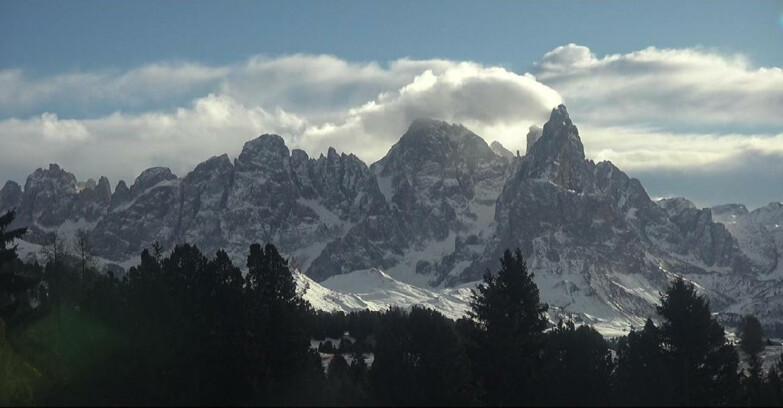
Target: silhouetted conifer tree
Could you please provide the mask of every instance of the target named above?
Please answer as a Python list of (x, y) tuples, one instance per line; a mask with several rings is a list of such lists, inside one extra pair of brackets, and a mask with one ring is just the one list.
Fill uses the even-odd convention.
[(764, 333), (761, 324), (755, 316), (747, 315), (741, 319), (737, 334), (740, 340), (739, 344), (741, 349), (747, 357), (748, 368), (746, 374), (743, 379), (744, 390), (744, 397), (748, 405), (756, 405), (760, 403), (762, 399), (763, 375), (760, 354), (764, 347)]
[(501, 268), (495, 277), (488, 270), (472, 298), (470, 316), (478, 323), (477, 339), (478, 351), (474, 356), (486, 393), (486, 402), (491, 405), (516, 405), (529, 402), (534, 390), (530, 388), (530, 378), (539, 368), (539, 354), (542, 344), (542, 334), (547, 324), (545, 316), (548, 306), (540, 301), (538, 288), (533, 280), (533, 274), (528, 272), (521, 252), (518, 248), (514, 254), (506, 250), (501, 261)]
[(17, 246), (14, 241), (21, 238), (27, 232), (27, 228), (21, 228), (9, 230), (9, 227), (15, 218), (15, 210), (11, 210), (0, 216), (0, 319), (7, 321), (20, 305), (19, 298), (22, 293), (32, 287), (34, 282), (14, 272), (15, 264), (17, 260)]
[(662, 303), (657, 309), (663, 320), (661, 330), (662, 347), (674, 388), (674, 403), (680, 405), (735, 404), (738, 391), (738, 358), (734, 347), (726, 342), (723, 327), (711, 316), (708, 299), (698, 295), (693, 284), (685, 282), (682, 278), (677, 277), (662, 296)]
[(397, 308), (393, 308), (384, 314), (377, 338), (375, 357), (371, 371), (371, 377), (377, 396), (382, 404), (427, 406), (436, 405), (469, 405), (478, 403), (476, 389), (471, 380), (469, 363), (464, 351), (447, 319), (439, 312), (414, 306), (409, 315)]
[(537, 404), (561, 406), (604, 406), (610, 402), (610, 377), (614, 366), (608, 344), (601, 334), (589, 327), (584, 325), (577, 327), (570, 321), (564, 325), (561, 321), (556, 328), (547, 333), (543, 350), (543, 362), (541, 370), (536, 373), (533, 380)]
[(614, 375), (615, 394), (619, 403), (623, 405), (635, 406), (646, 405), (670, 405), (673, 400), (673, 387), (661, 345), (661, 336), (660, 331), (648, 317), (643, 330), (633, 331), (618, 341), (616, 369)]
[(245, 287), (250, 339), (247, 351), (260, 369), (251, 374), (257, 403), (303, 403), (315, 397), (320, 391), (320, 385), (313, 384), (323, 377), (319, 356), (309, 348), (309, 336), (306, 329), (311, 309), (310, 305), (296, 293), (296, 285), (287, 262), (272, 244), (268, 244), (263, 248), (258, 244), (252, 244), (247, 260), (248, 273)]

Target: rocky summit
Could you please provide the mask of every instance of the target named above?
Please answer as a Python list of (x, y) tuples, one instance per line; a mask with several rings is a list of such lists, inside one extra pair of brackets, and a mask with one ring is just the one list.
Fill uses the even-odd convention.
[(752, 313), (771, 325), (783, 325), (783, 204), (777, 202), (750, 212), (741, 203), (701, 209), (683, 197), (652, 201), (639, 181), (629, 177), (610, 162), (596, 163), (586, 158), (579, 132), (563, 104), (553, 109), (548, 123), (529, 128), (526, 155), (513, 154), (496, 141), (491, 144), (461, 125), (417, 118), (383, 158), (369, 166), (353, 155), (330, 150), (316, 158), (299, 149), (289, 150), (281, 136), (267, 134), (247, 142), (233, 162), (226, 154), (208, 159), (182, 178), (165, 167), (144, 170), (130, 186), (120, 180), (112, 193), (108, 179), (81, 181), (55, 164), (31, 173), (23, 187), (10, 180), (0, 190), (0, 211), (17, 208), (16, 226), (30, 227), (26, 242), (43, 245), (54, 230), (67, 237), (80, 228), (90, 232), (98, 257), (126, 267), (135, 264), (141, 251), (157, 241), (168, 249), (181, 242), (191, 242), (209, 254), (223, 247), (240, 266), (252, 242), (272, 242), (291, 257), (293, 264), (317, 283), (340, 275), (357, 276), (356, 271), (379, 270), (388, 278), (434, 292), (476, 281), (488, 270), (496, 271), (504, 249), (521, 248), (545, 301), (553, 305), (552, 312), (597, 325), (639, 326), (647, 316), (653, 316), (659, 293), (676, 274), (696, 283), (725, 322), (734, 323), (741, 314)]

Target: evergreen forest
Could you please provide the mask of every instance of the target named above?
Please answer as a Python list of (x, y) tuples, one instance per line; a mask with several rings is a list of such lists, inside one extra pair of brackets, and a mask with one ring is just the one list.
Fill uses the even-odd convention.
[(625, 336), (607, 340), (593, 328), (570, 321), (549, 322), (547, 308), (519, 250), (505, 252), (498, 271), (487, 271), (473, 296), (469, 315), (455, 322), (426, 307), (392, 308), (384, 311), (328, 312), (315, 310), (298, 292), (288, 262), (272, 244), (251, 244), (242, 270), (224, 251), (204, 255), (195, 245), (183, 244), (164, 252), (158, 244), (140, 253), (141, 262), (121, 276), (98, 272), (89, 237), (83, 233), (70, 240), (53, 235), (36, 262), (22, 262), (13, 243), (27, 231), (8, 229), (15, 215), (13, 211), (0, 216), (0, 405), (191, 405), (490, 406), (525, 405), (548, 406), (691, 406), (783, 406), (783, 358), (765, 369), (760, 356), (769, 342), (757, 318), (744, 316), (733, 344), (711, 312), (708, 300), (683, 278), (675, 278), (661, 297), (656, 316)]

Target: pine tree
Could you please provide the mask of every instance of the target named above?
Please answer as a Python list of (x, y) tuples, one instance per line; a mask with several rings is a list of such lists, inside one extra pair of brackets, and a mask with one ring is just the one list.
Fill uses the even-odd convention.
[(324, 342), (319, 343), (318, 351), (322, 353), (329, 354), (334, 354), (337, 352), (336, 351), (331, 340), (327, 340)]
[[(571, 321), (565, 324), (561, 321), (555, 329), (547, 333), (543, 353), (542, 367), (534, 378), (537, 404), (563, 406), (604, 406), (610, 402), (610, 377), (614, 367), (608, 344), (601, 334), (589, 326), (582, 325), (577, 328)], [(568, 390), (564, 393), (561, 386), (568, 383)]]
[(652, 405), (671, 405), (673, 396), (673, 385), (669, 376), (661, 344), (661, 332), (648, 317), (642, 330), (632, 331), (618, 342), (617, 353), (617, 368), (614, 374), (614, 383), (619, 403), (627, 406)]
[(414, 305), (409, 314), (398, 308), (392, 308), (383, 315), (377, 341), (371, 376), (373, 384), (381, 403), (388, 405), (410, 405), (421, 406), (444, 405), (474, 405), (478, 402), (476, 389), (472, 382), (469, 361), (449, 321), (439, 312)]
[(327, 402), (333, 405), (339, 405), (344, 406), (349, 404), (353, 398), (353, 383), (350, 372), (350, 368), (344, 357), (337, 353), (331, 360), (327, 368), (327, 373), (326, 384), (328, 397)]
[(71, 255), (66, 241), (56, 230), (48, 234), (45, 244), (41, 247), (40, 251), (45, 263), (45, 278), (49, 286), (49, 292), (59, 313), (62, 303), (70, 297), (73, 284), (76, 283), (70, 267), (69, 262)]
[(319, 391), (311, 387), (319, 388), (312, 384), (324, 378), (318, 355), (309, 348), (309, 336), (306, 329), (312, 310), (311, 306), (297, 294), (295, 281), (287, 262), (272, 244), (268, 244), (263, 248), (258, 244), (252, 244), (247, 260), (248, 271), (244, 290), (247, 303), (246, 308), (248, 315), (249, 335), (248, 352), (255, 363), (255, 370), (252, 374), (257, 403), (274, 403), (281, 404), (302, 403)]
[(769, 406), (783, 406), (783, 381), (780, 376), (780, 371), (774, 366), (769, 369), (764, 383), (762, 400), (760, 405)]
[(744, 393), (748, 404), (753, 405), (757, 405), (760, 401), (762, 397), (762, 366), (760, 354), (764, 347), (763, 339), (764, 335), (763, 330), (760, 323), (756, 317), (751, 315), (747, 315), (742, 317), (737, 334), (740, 339), (740, 349), (747, 355), (748, 363), (747, 376), (744, 380)]
[(664, 318), (661, 329), (662, 345), (674, 386), (675, 404), (684, 405), (729, 404), (735, 401), (738, 384), (738, 359), (735, 349), (726, 341), (723, 328), (711, 315), (708, 300), (702, 296), (698, 295), (693, 284), (686, 282), (679, 276), (671, 284), (661, 299), (661, 304), (656, 310)]
[(760, 322), (755, 316), (747, 315), (742, 318), (737, 333), (740, 339), (740, 347), (743, 352), (747, 354), (749, 362), (749, 376), (756, 379), (760, 379), (761, 375), (761, 363), (759, 355), (764, 347), (764, 333)]
[(15, 240), (20, 239), (23, 235), (27, 233), (27, 228), (19, 228), (11, 230), (8, 229), (16, 216), (15, 210), (10, 210), (0, 217), (0, 269), (6, 263), (17, 259), (17, 254), (16, 252), (18, 244), (11, 245)]
[(540, 302), (539, 291), (533, 280), (534, 274), (528, 273), (525, 261), (522, 256), (521, 252), (518, 248), (513, 255), (507, 249), (501, 261), (501, 268), (495, 277), (489, 271), (484, 275), (482, 284), (478, 285), (478, 293), (474, 292), (471, 301), (471, 309), (469, 313), (487, 332), (513, 336), (540, 333), (546, 328), (546, 322), (545, 313), (549, 306)]
[(14, 241), (21, 238), (27, 232), (27, 228), (21, 228), (9, 230), (9, 227), (15, 218), (15, 210), (10, 210), (0, 217), (0, 321), (9, 319), (18, 307), (19, 303), (18, 298), (20, 294), (30, 288), (32, 284), (29, 280), (13, 272), (13, 264), (17, 259), (17, 246)]
[(87, 283), (89, 277), (88, 273), (95, 267), (95, 262), (94, 249), (91, 241), (89, 237), (89, 233), (83, 229), (78, 229), (75, 234), (73, 242), (73, 247), (75, 250), (77, 259), (79, 264), (81, 285), (80, 290), (82, 297), (86, 291)]
[(365, 357), (363, 353), (359, 351), (355, 351), (353, 354), (353, 360), (350, 367), (351, 378), (353, 382), (355, 392), (353, 400), (354, 403), (359, 406), (366, 406), (371, 405), (372, 401), (371, 387), (369, 380), (369, 368), (365, 360)]
[(547, 324), (545, 313), (548, 307), (545, 303), (541, 303), (538, 289), (533, 280), (534, 275), (528, 271), (520, 250), (517, 249), (514, 254), (506, 250), (501, 261), (501, 268), (495, 277), (488, 271), (484, 276), (482, 284), (478, 285), (478, 293), (474, 292), (471, 301), (471, 310), (468, 314), (478, 323), (478, 329), (476, 342), (480, 351), (474, 357), (484, 383), (487, 401), (491, 405), (518, 405), (529, 401), (532, 391), (529, 387), (530, 378), (534, 373), (539, 363), (537, 356), (541, 346), (542, 334)]

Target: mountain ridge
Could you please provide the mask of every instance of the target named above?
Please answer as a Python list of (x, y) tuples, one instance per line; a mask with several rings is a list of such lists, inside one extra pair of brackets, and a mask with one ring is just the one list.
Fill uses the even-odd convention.
[(637, 179), (629, 177), (610, 162), (595, 163), (586, 158), (580, 135), (565, 106), (559, 105), (542, 128), (532, 127), (527, 135), (528, 149), (524, 156), (514, 156), (498, 143), (491, 144), (463, 126), (430, 119), (417, 119), (383, 158), (368, 166), (353, 154), (339, 153), (333, 148), (313, 159), (301, 149), (289, 149), (281, 136), (264, 134), (245, 143), (241, 152), (233, 161), (225, 154), (207, 159), (181, 178), (165, 167), (153, 167), (142, 172), (129, 187), (121, 180), (112, 193), (108, 180), (81, 182), (55, 164), (31, 173), (23, 187), (9, 180), (0, 191), (0, 211), (18, 206), (17, 226), (30, 226), (29, 242), (41, 245), (52, 230), (72, 233), (77, 227), (89, 230), (99, 256), (121, 264), (130, 265), (141, 250), (157, 240), (167, 248), (187, 240), (209, 253), (223, 247), (240, 266), (248, 244), (261, 241), (276, 243), (308, 277), (322, 282), (336, 275), (377, 268), (400, 282), (424, 288), (453, 286), (478, 280), (486, 270), (497, 270), (499, 257), (506, 248), (521, 247), (545, 299), (566, 314), (589, 316), (595, 321), (617, 319), (634, 325), (653, 312), (657, 293), (675, 273), (695, 282), (728, 321), (748, 311), (783, 324), (783, 270), (778, 259), (783, 251), (783, 212), (772, 205), (751, 211), (739, 205), (700, 209), (685, 199), (652, 200)]

